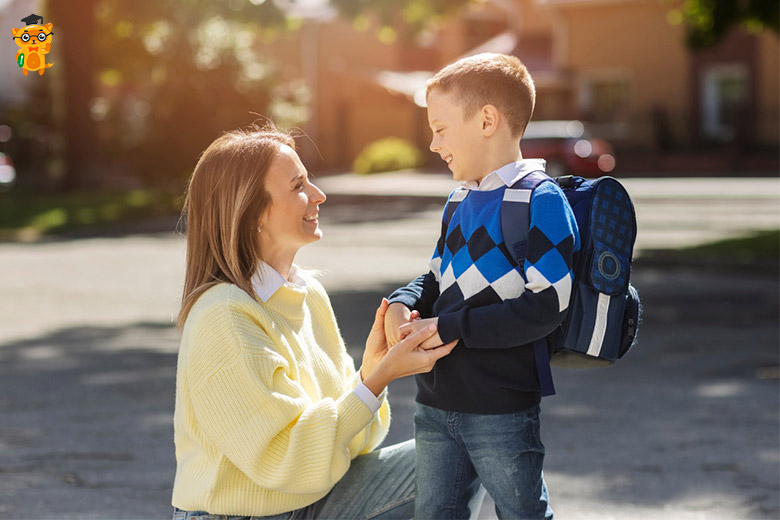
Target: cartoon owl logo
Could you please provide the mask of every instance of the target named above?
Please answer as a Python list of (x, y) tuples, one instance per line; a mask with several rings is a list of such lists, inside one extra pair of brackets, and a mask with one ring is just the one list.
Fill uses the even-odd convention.
[(17, 62), (23, 73), (26, 77), (29, 71), (38, 71), (39, 75), (43, 75), (46, 69), (54, 65), (51, 63), (47, 64), (45, 61), (45, 55), (49, 53), (51, 49), (51, 43), (53, 32), (53, 24), (49, 23), (43, 26), (43, 18), (38, 15), (32, 14), (20, 20), (27, 25), (22, 29), (12, 28), (13, 39), (20, 49), (17, 53)]

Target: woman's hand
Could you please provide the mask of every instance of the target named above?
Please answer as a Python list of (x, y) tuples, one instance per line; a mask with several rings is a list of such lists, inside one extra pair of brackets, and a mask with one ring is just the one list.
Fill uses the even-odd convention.
[(434, 336), (438, 337), (435, 324), (431, 324), (409, 335), (391, 348), (388, 347), (384, 331), (384, 319), (388, 306), (387, 300), (383, 299), (382, 303), (377, 310), (375, 321), (368, 338), (363, 358), (363, 364), (361, 371), (363, 382), (377, 397), (391, 381), (401, 377), (430, 371), (438, 359), (449, 354), (458, 342), (456, 341), (436, 347), (427, 349), (419, 347), (428, 340), (435, 341)]
[[(431, 325), (435, 325), (438, 329), (438, 318), (430, 318), (426, 319), (418, 319), (403, 325), (399, 328), (401, 337), (404, 338)], [(426, 350), (441, 346), (443, 343), (437, 331), (435, 334), (420, 344), (419, 347)]]
[(376, 312), (375, 319), (366, 342), (361, 368), (361, 375), (363, 378), (372, 372), (388, 352), (388, 344), (385, 333), (385, 319), (389, 304), (388, 300), (384, 298)]

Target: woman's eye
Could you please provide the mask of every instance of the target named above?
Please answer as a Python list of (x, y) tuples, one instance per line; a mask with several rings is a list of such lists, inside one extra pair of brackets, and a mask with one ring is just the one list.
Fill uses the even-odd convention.
[(303, 182), (298, 182), (295, 187), (295, 190), (298, 191), (302, 189), (303, 189)]

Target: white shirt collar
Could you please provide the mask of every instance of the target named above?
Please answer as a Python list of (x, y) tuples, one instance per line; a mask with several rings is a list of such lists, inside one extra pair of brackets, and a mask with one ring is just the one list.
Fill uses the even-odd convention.
[(290, 276), (293, 281), (289, 281), (264, 261), (259, 260), (257, 269), (251, 279), (251, 283), (254, 290), (260, 299), (265, 303), (282, 287), (286, 284), (295, 287), (307, 287), (306, 280), (298, 274), (298, 268), (293, 264), (290, 270)]
[(480, 191), (488, 191), (497, 189), (503, 186), (510, 186), (529, 173), (533, 171), (545, 171), (546, 163), (545, 159), (522, 159), (522, 160), (509, 163), (492, 172), (485, 177), (481, 182), (471, 181), (464, 182), (461, 186), (466, 189)]

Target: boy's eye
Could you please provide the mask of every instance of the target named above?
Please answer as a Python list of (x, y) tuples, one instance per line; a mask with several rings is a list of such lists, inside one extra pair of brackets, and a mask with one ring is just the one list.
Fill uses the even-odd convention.
[(441, 128), (437, 129), (436, 129), (434, 133), (440, 135), (443, 131), (443, 129)]

